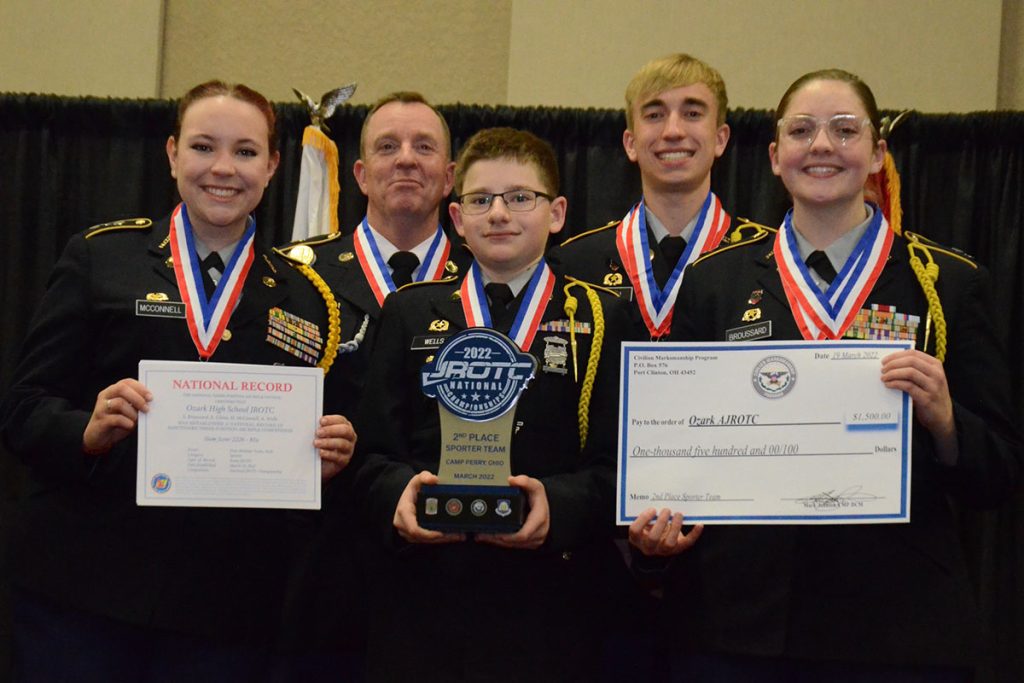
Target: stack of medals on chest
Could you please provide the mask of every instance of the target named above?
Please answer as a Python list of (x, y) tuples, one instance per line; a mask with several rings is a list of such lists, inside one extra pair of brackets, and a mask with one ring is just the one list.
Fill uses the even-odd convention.
[(323, 347), (323, 340), (318, 325), (275, 307), (268, 312), (268, 330), (266, 341), (311, 365), (316, 364)]

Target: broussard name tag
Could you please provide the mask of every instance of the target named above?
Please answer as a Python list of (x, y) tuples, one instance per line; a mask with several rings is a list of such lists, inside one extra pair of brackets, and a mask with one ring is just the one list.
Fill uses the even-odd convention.
[(617, 523), (625, 526), (650, 507), (683, 512), (687, 523), (722, 524), (785, 524), (898, 523), (910, 520), (912, 405), (908, 395), (885, 387), (879, 376), (882, 357), (910, 346), (908, 342), (803, 341), (748, 343), (623, 343), (617, 489)]

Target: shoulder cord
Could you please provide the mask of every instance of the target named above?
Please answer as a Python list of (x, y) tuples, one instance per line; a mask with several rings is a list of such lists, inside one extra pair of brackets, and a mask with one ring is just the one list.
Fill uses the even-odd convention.
[[(927, 350), (931, 327), (933, 319), (935, 326), (935, 356), (940, 362), (944, 361), (946, 353), (947, 327), (941, 303), (934, 284), (939, 276), (939, 266), (934, 260), (929, 250), (918, 243), (915, 235), (909, 235), (907, 245), (910, 256), (910, 265), (920, 284), (927, 301), (929, 311), (927, 316), (923, 349)], [(917, 255), (916, 251), (923, 251), (928, 260), (927, 266), (922, 262), (921, 258)]]
[[(323, 355), (317, 366), (323, 368), (325, 375), (328, 373), (338, 353), (340, 338), (340, 316), (338, 304), (329, 287), (319, 274), (308, 265), (300, 264), (295, 267), (311, 282), (321, 295), (326, 305), (329, 319), (327, 340)], [(365, 331), (367, 322), (365, 319), (360, 334)]]
[(593, 316), (594, 326), (592, 342), (583, 384), (580, 390), (578, 413), (580, 444), (581, 450), (586, 446), (589, 429), (589, 410), (594, 382), (596, 377), (603, 341), (605, 326), (602, 307), (597, 293), (586, 283), (579, 281), (571, 281), (563, 288), (566, 298), (564, 309), (569, 318), (570, 339), (573, 356), (574, 372), (577, 372), (577, 345), (575, 337), (575, 314), (578, 308), (578, 300), (569, 293), (573, 286), (581, 286), (586, 292)]

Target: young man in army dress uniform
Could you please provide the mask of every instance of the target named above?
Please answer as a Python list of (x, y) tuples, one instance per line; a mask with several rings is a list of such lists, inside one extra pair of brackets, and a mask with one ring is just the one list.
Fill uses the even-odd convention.
[(710, 191), (710, 176), (713, 163), (725, 150), (731, 132), (725, 121), (727, 106), (726, 86), (717, 70), (687, 54), (673, 54), (649, 62), (631, 79), (625, 94), (627, 127), (622, 136), (627, 157), (639, 166), (644, 197), (621, 220), (570, 239), (551, 253), (550, 259), (562, 263), (566, 274), (617, 289), (633, 302), (634, 340), (655, 340), (667, 335), (685, 266), (720, 243), (731, 225), (719, 199)]
[[(558, 196), (558, 172), (551, 147), (528, 132), (499, 128), (478, 132), (461, 152), (456, 169), (458, 200), (449, 207), (456, 228), (477, 259), (461, 284), (454, 280), (406, 288), (386, 301), (357, 424), (361, 424), (359, 490), (367, 499), (368, 522), (380, 559), (375, 575), (368, 661), (370, 677), (381, 680), (465, 681), (488, 680), (592, 680), (597, 645), (593, 636), (603, 613), (604, 601), (594, 587), (595, 569), (615, 550), (610, 543), (619, 342), (627, 322), (625, 308), (616, 298), (558, 277), (543, 257), (547, 237), (563, 227), (567, 200)], [(420, 372), (439, 349), (425, 341), (430, 337), (449, 336), (470, 327), (490, 327), (508, 335), (520, 349), (536, 357), (538, 370), (517, 404), (511, 440), (511, 485), (521, 490), (529, 508), (520, 531), (509, 534), (444, 533), (423, 528), (415, 506), (422, 486), (436, 484), (441, 444), (438, 404), (420, 389)]]

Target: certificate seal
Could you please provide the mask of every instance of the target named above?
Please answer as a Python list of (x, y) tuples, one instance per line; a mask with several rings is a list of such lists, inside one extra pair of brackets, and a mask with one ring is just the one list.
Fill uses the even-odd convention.
[(535, 374), (536, 362), (532, 355), (520, 351), (507, 336), (487, 328), (470, 328), (452, 336), (433, 359), (423, 367), (421, 374), (422, 391), (429, 397), (437, 399), (442, 406), (461, 419), (476, 422), (484, 422), (500, 417), (510, 410)]
[(756, 364), (751, 377), (754, 388), (760, 395), (770, 399), (781, 398), (790, 392), (795, 385), (797, 377), (795, 365), (788, 359), (782, 356), (773, 355), (766, 357)]
[(151, 482), (151, 487), (155, 493), (162, 494), (168, 492), (171, 487), (171, 479), (167, 474), (159, 473), (152, 477)]

